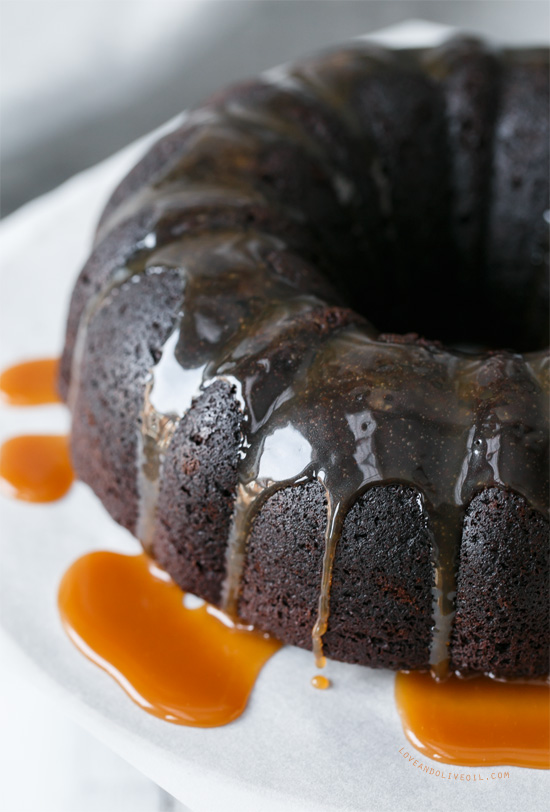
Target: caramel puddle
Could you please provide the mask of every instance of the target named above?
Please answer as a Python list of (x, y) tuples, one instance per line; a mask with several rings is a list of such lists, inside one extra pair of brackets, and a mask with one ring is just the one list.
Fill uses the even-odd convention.
[(57, 358), (32, 360), (14, 365), (0, 372), (0, 401), (13, 406), (34, 406), (61, 402), (57, 389), (57, 380), (59, 363)]
[(74, 478), (70, 460), (68, 438), (63, 435), (21, 435), (9, 439), (0, 446), (0, 489), (8, 495), (21, 500), (32, 502), (50, 502), (61, 498), (70, 488)]
[(542, 682), (502, 682), (483, 676), (466, 679), (451, 676), (444, 682), (436, 682), (429, 673), (399, 672), (396, 678), (396, 700), (405, 734), (412, 745), (426, 756), (440, 762), (468, 766), (506, 765), (546, 769), (550, 769), (550, 686)]
[(199, 727), (213, 727), (227, 724), (241, 715), (262, 666), (281, 647), (279, 641), (252, 630), (235, 626), (221, 612), (206, 604), (192, 610), (185, 606), (181, 590), (146, 555), (130, 556), (109, 552), (93, 552), (79, 559), (67, 570), (60, 585), (58, 603), (64, 628), (74, 644), (91, 660), (112, 676), (138, 705), (151, 714), (174, 723)]

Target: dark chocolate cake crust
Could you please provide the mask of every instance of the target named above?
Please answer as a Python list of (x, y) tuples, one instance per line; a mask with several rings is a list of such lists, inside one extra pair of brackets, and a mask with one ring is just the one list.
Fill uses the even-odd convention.
[(360, 42), (308, 58), (214, 95), (156, 144), (113, 193), (99, 224), (94, 249), (73, 290), (59, 386), (73, 413), (72, 452), (77, 475), (91, 486), (112, 516), (131, 531), (179, 585), (283, 640), (338, 660), (386, 668), (489, 673), (499, 677), (539, 677), (549, 672), (548, 452), (548, 175), (548, 52), (541, 49), (497, 50), (471, 38), (455, 38), (436, 50), (394, 51)]

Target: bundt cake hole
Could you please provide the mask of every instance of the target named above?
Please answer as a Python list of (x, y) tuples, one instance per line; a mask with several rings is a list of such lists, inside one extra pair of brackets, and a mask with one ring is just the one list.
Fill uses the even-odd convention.
[[(437, 289), (419, 280), (408, 297), (408, 312), (404, 314), (400, 305), (395, 302), (399, 281), (388, 266), (374, 298), (363, 290), (351, 293), (344, 287), (340, 286), (344, 301), (348, 300), (354, 308), (384, 334), (415, 334), (429, 341), (436, 341), (449, 348), (472, 354), (498, 350), (506, 350), (512, 352), (532, 352), (544, 350), (548, 347), (548, 314), (544, 308), (535, 307), (526, 330), (508, 301), (500, 308), (502, 292), (497, 286), (493, 296), (482, 281), (470, 291), (464, 291), (464, 283), (459, 274), (455, 280), (449, 278), (443, 287)], [(373, 298), (377, 301), (376, 309), (371, 306)], [(410, 273), (414, 273), (414, 261)]]

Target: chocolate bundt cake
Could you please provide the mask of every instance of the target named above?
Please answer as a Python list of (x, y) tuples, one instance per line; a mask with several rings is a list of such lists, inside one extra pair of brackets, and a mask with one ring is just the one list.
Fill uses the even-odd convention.
[(490, 673), (502, 677), (535, 677), (547, 673), (549, 640), (548, 483), (548, 219), (548, 52), (544, 49), (496, 50), (475, 39), (457, 38), (436, 49), (389, 50), (359, 41), (273, 71), (212, 97), (157, 143), (116, 189), (102, 214), (92, 254), (75, 284), (59, 383), (72, 412), (72, 453), (77, 476), (92, 487), (114, 519), (132, 531), (179, 585), (281, 639), (335, 659), (386, 668)]

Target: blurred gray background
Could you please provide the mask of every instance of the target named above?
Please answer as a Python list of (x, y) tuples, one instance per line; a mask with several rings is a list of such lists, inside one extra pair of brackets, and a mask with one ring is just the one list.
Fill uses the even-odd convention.
[(550, 5), (546, 0), (182, 0), (7, 0), (0, 0), (0, 215), (4, 215), (107, 156), (225, 84), (323, 46), (413, 18), (445, 23), (511, 43), (549, 41)]

